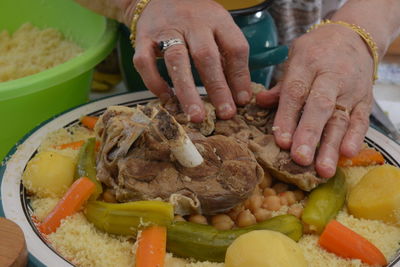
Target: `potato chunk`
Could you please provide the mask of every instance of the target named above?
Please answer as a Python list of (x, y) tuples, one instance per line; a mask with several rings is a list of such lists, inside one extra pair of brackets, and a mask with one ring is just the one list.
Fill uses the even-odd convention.
[(366, 174), (363, 177), (350, 192), (347, 205), (350, 213), (356, 217), (360, 218), (380, 220), (390, 223), (396, 224), (400, 224), (400, 169), (390, 165), (383, 165), (373, 169)]
[(268, 230), (257, 230), (246, 233), (240, 236), (228, 247), (225, 259), (225, 267), (248, 267), (252, 266), (263, 267), (306, 267), (307, 263), (303, 254), (302, 250), (297, 243), (282, 233)]
[(62, 155), (56, 152), (44, 151), (34, 156), (28, 163), (22, 178), (23, 183), (26, 189), (30, 192), (41, 198), (46, 197), (62, 197), (72, 183), (73, 182), (75, 167), (76, 164), (74, 159), (70, 157)]

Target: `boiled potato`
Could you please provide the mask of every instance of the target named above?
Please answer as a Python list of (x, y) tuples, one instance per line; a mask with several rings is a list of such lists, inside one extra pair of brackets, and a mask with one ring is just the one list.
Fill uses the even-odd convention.
[(248, 267), (252, 266), (263, 267), (306, 267), (307, 263), (303, 254), (302, 250), (297, 243), (282, 233), (268, 230), (257, 230), (246, 233), (240, 236), (228, 247), (225, 259), (225, 267)]
[(400, 169), (390, 165), (383, 165), (373, 169), (363, 176), (363, 177), (349, 193), (347, 206), (350, 213), (356, 217), (360, 218), (381, 220), (389, 223), (400, 224)]
[(43, 151), (34, 156), (28, 163), (22, 178), (23, 184), (28, 191), (40, 197), (62, 197), (72, 183), (73, 181), (76, 162), (73, 158), (57, 153), (58, 152)]

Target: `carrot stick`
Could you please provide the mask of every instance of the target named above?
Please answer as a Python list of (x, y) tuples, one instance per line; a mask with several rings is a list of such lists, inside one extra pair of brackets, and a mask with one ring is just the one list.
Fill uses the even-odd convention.
[(56, 146), (56, 149), (60, 149), (61, 150), (70, 148), (76, 150), (80, 149), (80, 148), (84, 143), (84, 141), (82, 140), (78, 141), (69, 143), (63, 144)]
[(375, 266), (383, 266), (387, 264), (386, 258), (379, 249), (363, 237), (353, 231), (335, 220), (331, 220), (324, 230), (319, 239), (319, 245), (328, 251), (334, 253), (339, 256), (344, 258), (359, 259), (363, 262)]
[(136, 252), (136, 267), (163, 267), (166, 253), (166, 238), (167, 234), (166, 231), (166, 227), (160, 226), (151, 226), (151, 227), (144, 229), (139, 236), (138, 245)]
[[(55, 146), (55, 148), (61, 150), (70, 148), (76, 150), (80, 149), (85, 142), (86, 141), (81, 140), (79, 141), (74, 142), (58, 145), (59, 146)], [(100, 147), (100, 142), (98, 141), (96, 141), (96, 151), (99, 151)]]
[(338, 163), (339, 168), (340, 167), (355, 166), (366, 166), (378, 164), (384, 164), (384, 159), (383, 155), (379, 152), (372, 148), (363, 148), (356, 157), (349, 158), (342, 156), (340, 156)]
[(83, 116), (82, 118), (81, 116), (80, 122), (86, 127), (93, 130), (98, 119), (98, 117), (92, 116)]
[(44, 220), (39, 226), (39, 230), (44, 234), (49, 234), (55, 232), (60, 225), (62, 220), (80, 210), (83, 205), (94, 191), (95, 185), (90, 179), (86, 177), (82, 177), (75, 181), (71, 186), (57, 205), (52, 211)]

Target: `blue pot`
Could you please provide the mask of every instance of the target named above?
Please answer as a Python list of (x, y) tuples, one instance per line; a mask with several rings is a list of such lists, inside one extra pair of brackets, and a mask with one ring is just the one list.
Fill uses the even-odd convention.
[[(287, 58), (288, 50), (288, 46), (279, 46), (277, 38), (277, 30), (273, 19), (268, 11), (268, 7), (272, 4), (272, 0), (268, 0), (258, 5), (245, 9), (229, 11), (235, 22), (240, 28), (244, 34), (250, 46), (249, 66), (251, 74), (252, 81), (263, 84), (268, 87), (271, 80), (274, 65), (281, 63)], [(118, 52), (120, 65), (126, 87), (131, 91), (137, 91), (142, 90), (145, 86), (140, 76), (133, 66), (132, 59), (134, 51), (131, 46), (129, 38), (130, 32), (128, 28), (121, 24), (120, 29), (121, 32), (118, 43)], [(171, 84), (171, 82), (163, 59), (158, 59), (157, 63), (161, 76)], [(200, 78), (195, 68), (191, 67), (196, 85), (202, 86)]]

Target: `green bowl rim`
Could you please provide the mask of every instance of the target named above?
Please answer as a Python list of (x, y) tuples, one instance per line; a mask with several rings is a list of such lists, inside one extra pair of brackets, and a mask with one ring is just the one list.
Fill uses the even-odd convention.
[(18, 79), (5, 82), (0, 82), (0, 100), (5, 100), (14, 98), (33, 93), (53, 86), (64, 82), (83, 73), (88, 71), (104, 59), (106, 55), (108, 55), (114, 47), (117, 37), (117, 23), (114, 21), (104, 17), (105, 25), (105, 29), (103, 33), (89, 48), (84, 50), (81, 54), (66, 62), (44, 71)]

